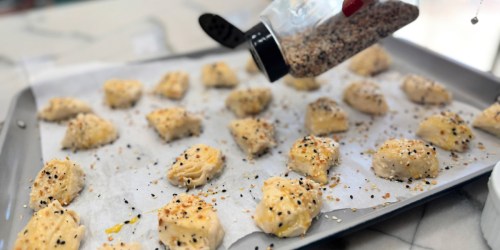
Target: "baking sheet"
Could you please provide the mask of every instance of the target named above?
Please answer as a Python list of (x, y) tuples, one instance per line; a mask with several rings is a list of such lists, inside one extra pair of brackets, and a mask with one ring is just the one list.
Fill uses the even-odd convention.
[[(405, 199), (463, 177), (481, 169), (490, 166), (500, 158), (494, 152), (500, 145), (497, 139), (476, 130), (471, 150), (452, 160), (448, 152), (438, 149), (442, 171), (435, 185), (429, 185), (422, 181), (416, 181), (411, 184), (391, 182), (375, 177), (370, 169), (370, 153), (381, 143), (390, 137), (404, 137), (413, 138), (418, 123), (424, 116), (448, 109), (459, 113), (468, 122), (480, 111), (471, 106), (458, 102), (444, 108), (426, 108), (410, 103), (399, 89), (402, 74), (392, 71), (376, 77), (386, 95), (392, 112), (384, 117), (372, 118), (357, 112), (341, 102), (341, 92), (348, 83), (361, 78), (349, 73), (344, 64), (320, 77), (324, 85), (320, 91), (308, 93), (298, 92), (279, 82), (270, 85), (262, 76), (250, 76), (243, 71), (248, 55), (245, 51), (229, 54), (210, 56), (200, 59), (177, 59), (173, 61), (134, 66), (128, 66), (67, 78), (62, 81), (51, 81), (37, 84), (33, 86), (38, 107), (45, 105), (48, 99), (55, 96), (76, 96), (91, 103), (97, 114), (114, 122), (120, 130), (120, 139), (113, 144), (95, 150), (74, 152), (60, 150), (60, 143), (65, 131), (65, 124), (40, 123), (43, 156), (45, 161), (54, 158), (69, 157), (82, 165), (87, 175), (86, 188), (69, 207), (81, 215), (83, 224), (87, 227), (87, 235), (81, 249), (94, 249), (108, 239), (104, 230), (139, 213), (143, 215), (140, 222), (132, 226), (127, 226), (113, 238), (141, 241), (145, 248), (158, 247), (155, 210), (167, 203), (173, 194), (186, 191), (170, 185), (165, 178), (166, 171), (175, 157), (188, 147), (196, 143), (205, 143), (219, 148), (226, 154), (227, 166), (221, 176), (206, 186), (189, 192), (218, 193), (207, 197), (207, 201), (215, 200), (216, 206), (226, 233), (224, 244), (226, 248), (242, 237), (257, 230), (250, 217), (260, 196), (260, 185), (269, 176), (285, 174), (286, 153), (295, 140), (305, 135), (303, 128), (303, 116), (306, 104), (322, 96), (328, 96), (338, 101), (349, 114), (351, 129), (346, 133), (338, 134), (336, 138), (341, 142), (341, 164), (330, 171), (330, 176), (339, 176), (340, 182), (334, 187), (327, 186), (324, 194), (325, 202), (322, 212), (345, 208), (365, 208)], [(226, 61), (237, 70), (242, 83), (240, 87), (267, 86), (273, 89), (274, 99), (270, 109), (261, 116), (275, 122), (279, 146), (263, 157), (252, 161), (246, 160), (233, 141), (226, 127), (234, 117), (224, 106), (224, 100), (229, 91), (216, 89), (205, 90), (200, 84), (200, 70), (202, 65), (218, 60)], [(170, 101), (147, 93), (134, 109), (124, 111), (110, 110), (103, 105), (101, 87), (104, 81), (111, 78), (139, 79), (149, 91), (168, 70), (189, 70), (191, 78), (191, 87), (185, 99), (180, 102)], [(199, 137), (184, 139), (168, 144), (163, 143), (152, 129), (147, 126), (145, 115), (156, 108), (178, 106), (183, 106), (203, 116), (204, 133)], [(481, 150), (477, 145), (480, 141), (483, 145)], [(290, 177), (299, 177), (291, 172)]]

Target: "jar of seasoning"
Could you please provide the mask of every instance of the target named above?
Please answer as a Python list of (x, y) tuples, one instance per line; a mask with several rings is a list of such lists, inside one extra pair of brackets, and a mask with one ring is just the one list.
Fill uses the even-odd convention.
[(311, 77), (316, 76), (339, 64), (352, 56), (413, 21), (419, 16), (418, 0), (274, 0), (261, 14), (261, 22), (245, 33), (246, 39), (249, 43), (250, 51), (258, 66), (270, 81), (274, 81), (287, 74), (297, 77)]

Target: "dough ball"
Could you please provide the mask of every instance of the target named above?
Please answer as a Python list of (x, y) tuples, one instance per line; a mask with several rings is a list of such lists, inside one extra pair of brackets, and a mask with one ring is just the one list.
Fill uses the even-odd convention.
[(373, 82), (367, 81), (360, 82), (356, 82), (349, 85), (345, 90), (343, 96), (344, 101), (352, 107), (357, 110), (361, 112), (373, 115), (382, 115), (388, 112), (388, 106), (385, 98), (381, 91), (379, 86)]
[(416, 103), (422, 104), (426, 104), (435, 105), (440, 104), (442, 105), (450, 103), (452, 100), (452, 94), (441, 84), (421, 76), (415, 75), (409, 75), (405, 77), (403, 83), (402, 88), (405, 93), (410, 100)]
[(271, 101), (272, 97), (271, 89), (263, 87), (258, 88), (251, 88), (240, 90), (235, 90), (230, 93), (226, 100), (226, 105), (236, 116), (241, 117), (256, 115), (265, 110)]
[(500, 137), (500, 103), (497, 102), (486, 109), (480, 114), (476, 117), (473, 123), (473, 126), (480, 129), (492, 134), (498, 137)]
[(252, 57), (249, 57), (248, 61), (247, 59), (246, 68), (245, 66), (246, 71), (250, 74), (255, 74), (260, 72), (260, 71), (257, 65)]
[(416, 134), (426, 141), (446, 150), (460, 152), (466, 151), (468, 149), (470, 140), (472, 140), (473, 136), (471, 129), (459, 115), (451, 112), (442, 112), (442, 113), (425, 118), (420, 124)]
[(260, 228), (266, 233), (273, 234), (281, 238), (305, 235), (313, 220), (320, 212), (322, 204), (322, 194), (320, 185), (308, 179), (300, 180), (291, 180), (281, 177), (272, 177), (264, 182), (262, 189), (263, 194), (260, 202), (257, 206), (254, 216), (254, 220), (259, 228)]
[(169, 249), (206, 249), (215, 250), (222, 242), (224, 235), (224, 231), (216, 213), (212, 205), (208, 204), (199, 197), (194, 195), (182, 194), (176, 196), (165, 206), (158, 210), (158, 225), (160, 241)]
[(44, 120), (49, 121), (59, 121), (68, 119), (76, 116), (81, 113), (91, 113), (92, 111), (89, 105), (85, 102), (75, 98), (67, 97), (63, 97), (59, 98), (53, 98), (49, 100), (49, 104), (39, 113), (39, 117)]
[(46, 163), (45, 165), (36, 177), (32, 185), (30, 196), (30, 206), (33, 210), (37, 211), (44, 208), (54, 200), (55, 200), (64, 205), (68, 205), (79, 193), (83, 189), (85, 180), (84, 181), (85, 174), (79, 165), (67, 159), (63, 160), (54, 159)]
[(55, 200), (45, 208), (44, 208), (33, 214), (33, 216), (28, 223), (18, 234), (13, 249), (20, 250), (43, 249), (63, 249), (74, 250), (79, 249), (80, 243), (84, 237), (85, 227), (80, 224), (80, 220), (78, 215), (75, 211), (64, 209), (57, 200)]
[(266, 152), (272, 147), (276, 145), (274, 137), (274, 126), (270, 123), (261, 119), (251, 118), (246, 118), (233, 121), (229, 126), (231, 134), (240, 148), (250, 157), (258, 156), (262, 155)]
[(178, 100), (183, 98), (189, 87), (189, 77), (188, 73), (181, 71), (175, 71), (166, 74), (163, 78), (157, 85), (154, 90), (154, 93), (158, 94), (167, 98)]
[(112, 123), (93, 114), (79, 114), (77, 117), (69, 121), (65, 136), (62, 142), (63, 148), (68, 148), (74, 150), (95, 148), (113, 142), (118, 138), (118, 134), (117, 130)]
[(142, 85), (139, 81), (131, 80), (123, 80), (113, 79), (105, 82), (104, 87), (105, 99), (105, 103), (112, 108), (128, 108), (133, 106), (137, 103), (140, 98), (142, 94)]
[(285, 75), (284, 80), (285, 84), (296, 89), (296, 90), (305, 91), (310, 91), (318, 89), (321, 85), (320, 84), (316, 79), (317, 78), (312, 77), (296, 78), (290, 75)]
[(175, 139), (178, 139), (190, 136), (198, 136), (201, 132), (201, 119), (182, 108), (174, 107), (175, 108), (159, 109), (152, 112), (147, 115), (147, 119), (149, 123), (165, 141), (169, 142)]
[(391, 64), (391, 57), (380, 45), (376, 44), (362, 51), (357, 54), (350, 60), (349, 69), (355, 73), (362, 76), (372, 76), (382, 72), (388, 70)]
[(205, 65), (202, 70), (202, 80), (203, 84), (207, 87), (226, 88), (232, 88), (237, 86), (239, 82), (236, 74), (226, 63), (222, 62), (217, 62), (207, 65)]
[(326, 97), (322, 97), (313, 102), (308, 105), (305, 118), (305, 125), (307, 130), (311, 133), (315, 135), (323, 135), (331, 133), (342, 132), (347, 131), (349, 126), (348, 121), (348, 116), (346, 112), (333, 100)]
[(399, 180), (406, 180), (410, 178), (415, 179), (430, 177), (432, 178), (437, 177), (439, 169), (439, 164), (436, 151), (432, 145), (426, 144), (420, 140), (398, 139), (392, 139), (385, 142), (377, 151), (373, 156), (372, 165), (375, 174), (383, 178)]
[(213, 178), (223, 170), (225, 157), (223, 155), (220, 150), (214, 148), (203, 144), (199, 144), (194, 146), (193, 146), (182, 153), (175, 161), (167, 175), (168, 180), (174, 185), (181, 187), (187, 187), (192, 188), (203, 185)]

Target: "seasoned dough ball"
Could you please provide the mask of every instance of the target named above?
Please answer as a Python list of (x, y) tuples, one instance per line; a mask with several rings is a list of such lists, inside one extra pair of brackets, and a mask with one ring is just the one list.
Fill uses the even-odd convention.
[(78, 215), (75, 211), (64, 209), (57, 200), (55, 200), (47, 206), (49, 207), (44, 208), (33, 214), (33, 216), (28, 223), (18, 234), (13, 249), (17, 250), (50, 249), (75, 250), (79, 249), (80, 243), (84, 236), (85, 231), (85, 227), (80, 224), (80, 220)]
[(222, 62), (216, 62), (216, 63), (205, 65), (202, 70), (202, 80), (203, 84), (207, 87), (228, 88), (232, 88), (236, 86), (239, 82), (236, 74), (226, 63)]
[(348, 116), (346, 112), (333, 100), (325, 97), (322, 97), (313, 102), (308, 105), (305, 118), (305, 125), (307, 130), (311, 133), (315, 135), (323, 135), (338, 132), (342, 132), (348, 130), (349, 125), (348, 122)]
[(498, 137), (500, 137), (500, 103), (497, 102), (486, 109), (480, 114), (476, 117), (473, 123), (473, 126), (480, 129), (490, 133)]
[(252, 57), (248, 57), (250, 58), (247, 60), (246, 66), (245, 68), (248, 73), (253, 74), (259, 73), (260, 71), (257, 65)]
[(257, 157), (267, 152), (269, 148), (275, 146), (276, 144), (274, 137), (274, 126), (270, 123), (261, 119), (249, 118), (232, 121), (229, 127), (231, 134), (240, 148), (250, 157), (257, 156)]
[(363, 81), (361, 82), (356, 82), (349, 85), (345, 90), (343, 96), (344, 101), (348, 104), (355, 109), (361, 112), (374, 115), (382, 115), (388, 112), (388, 106), (384, 96), (380, 91), (380, 87), (376, 84), (372, 82), (368, 81)]
[(179, 139), (184, 137), (193, 136), (193, 135), (198, 136), (201, 132), (201, 119), (183, 109), (184, 108), (173, 107), (175, 108), (159, 109), (152, 112), (147, 115), (147, 119), (149, 123), (165, 141), (169, 142), (175, 139)]
[(113, 79), (105, 82), (104, 87), (105, 99), (105, 103), (112, 108), (128, 108), (134, 106), (140, 98), (142, 94), (142, 85), (139, 81), (131, 80), (123, 80)]
[(416, 103), (423, 104), (447, 104), (451, 102), (452, 98), (452, 94), (441, 84), (421, 76), (415, 75), (407, 75), (403, 82), (402, 88), (405, 93), (410, 100)]
[(313, 136), (306, 136), (296, 141), (290, 150), (289, 155), (288, 168), (293, 171), (300, 173), (321, 184), (325, 184), (328, 183), (328, 169), (338, 163), (339, 159), (339, 144), (334, 141), (333, 139)]
[(199, 144), (193, 146), (182, 153), (175, 161), (167, 175), (168, 180), (174, 185), (181, 187), (187, 187), (192, 188), (203, 185), (216, 176), (220, 172), (221, 172), (224, 166), (224, 157), (220, 150), (214, 148), (203, 144)]
[(262, 229), (265, 233), (270, 233), (282, 238), (285, 237), (292, 237), (305, 235), (313, 220), (321, 210), (322, 202), (322, 193), (319, 184), (307, 179), (303, 180), (291, 180), (281, 177), (272, 177), (264, 182), (262, 199), (256, 208), (254, 219), (258, 227)]
[(457, 114), (450, 112), (442, 112), (442, 113), (428, 117), (421, 122), (417, 131), (417, 135), (426, 141), (446, 150), (453, 151), (462, 152), (468, 149), (469, 142), (473, 138), (472, 131), (461, 117)]
[(389, 55), (380, 45), (376, 44), (360, 52), (352, 58), (350, 62), (349, 69), (355, 73), (362, 76), (372, 76), (377, 74), (386, 70), (390, 67), (391, 63), (391, 59)]
[(284, 80), (285, 84), (294, 88), (297, 90), (306, 91), (310, 91), (318, 89), (321, 86), (319, 82), (313, 77), (311, 77), (297, 78), (290, 75), (285, 75)]
[(439, 164), (436, 152), (434, 147), (425, 143), (420, 140), (398, 139), (392, 139), (387, 141), (381, 146), (373, 156), (372, 164), (375, 174), (383, 178), (399, 180), (405, 180), (409, 178), (416, 179), (431, 177), (437, 177), (439, 168)]
[(241, 117), (256, 115), (266, 109), (270, 102), (272, 97), (271, 89), (263, 87), (258, 88), (251, 88), (240, 90), (235, 90), (230, 93), (226, 100), (226, 105), (236, 116)]
[(158, 225), (160, 241), (170, 249), (206, 249), (215, 250), (221, 243), (224, 236), (224, 231), (216, 213), (211, 205), (207, 203), (197, 196), (185, 194), (175, 196), (166, 206), (158, 210)]
[(59, 98), (53, 98), (49, 100), (49, 105), (42, 110), (39, 114), (39, 117), (47, 121), (59, 121), (68, 119), (72, 118), (81, 113), (91, 113), (92, 111), (89, 105), (85, 102), (74, 98), (66, 97)]
[(110, 143), (116, 140), (118, 136), (118, 132), (112, 123), (93, 114), (79, 114), (77, 117), (69, 121), (65, 136), (62, 142), (63, 148), (68, 148), (73, 150), (94, 148), (103, 145)]
[(37, 211), (47, 206), (51, 201), (56, 200), (64, 205), (68, 205), (78, 194), (84, 186), (84, 178), (85, 174), (79, 165), (67, 159), (63, 160), (54, 159), (46, 163), (45, 165), (36, 177), (32, 185), (30, 196), (30, 206), (33, 210)]
[(112, 244), (104, 243), (100, 248), (99, 246), (98, 250), (140, 250), (142, 249), (140, 244), (135, 242), (131, 243), (117, 242), (119, 243)]
[(158, 94), (171, 99), (178, 100), (182, 98), (185, 94), (189, 86), (189, 77), (188, 73), (181, 71), (175, 71), (166, 74), (163, 78), (157, 85), (154, 90), (154, 93)]

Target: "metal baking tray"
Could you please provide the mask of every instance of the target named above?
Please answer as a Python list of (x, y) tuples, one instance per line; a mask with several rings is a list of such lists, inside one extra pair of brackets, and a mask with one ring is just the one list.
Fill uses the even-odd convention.
[[(12, 101), (6, 121), (0, 135), (0, 250), (7, 249), (12, 249), (17, 233), (24, 227), (32, 214), (32, 210), (23, 206), (29, 203), (30, 180), (35, 177), (42, 164), (40, 137), (36, 113), (37, 109), (31, 88), (25, 88)], [(410, 198), (375, 209), (371, 208), (358, 210), (354, 212), (350, 209), (339, 210), (327, 213), (330, 217), (335, 216), (342, 219), (342, 223), (333, 223), (321, 216), (313, 223), (306, 236), (286, 239), (281, 239), (261, 233), (254, 233), (236, 242), (231, 249), (253, 249), (257, 246), (261, 249), (265, 249), (272, 243), (276, 249), (314, 248), (318, 242), (331, 240), (354, 231), (358, 230), (441, 196), (455, 188), (491, 172), (493, 165), (480, 171), (429, 191), (425, 191)], [(393, 68), (399, 72), (408, 73), (420, 73), (442, 82), (451, 90), (455, 98), (483, 110), (500, 97), (500, 80), (494, 77), (443, 57), (435, 53), (405, 41), (393, 38), (383, 40), (384, 47), (391, 53), (394, 61)], [(179, 56), (164, 58), (159, 60), (167, 60), (180, 57), (188, 57), (195, 58), (214, 53), (231, 53), (226, 50), (218, 48)]]

